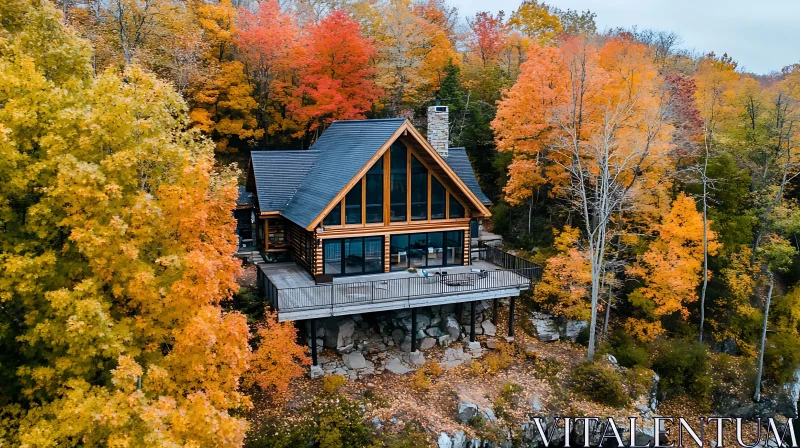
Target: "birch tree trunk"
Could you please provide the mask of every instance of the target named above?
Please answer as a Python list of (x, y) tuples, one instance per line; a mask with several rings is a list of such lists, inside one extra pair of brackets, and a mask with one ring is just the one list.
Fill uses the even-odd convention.
[(699, 334), (698, 339), (702, 344), (704, 337), (705, 307), (705, 303), (708, 280), (708, 217), (707, 210), (708, 184), (709, 180), (707, 175), (709, 152), (709, 143), (706, 139), (705, 146), (705, 156), (702, 173), (702, 183), (703, 189), (702, 200), (703, 212), (702, 210), (703, 226), (703, 280), (700, 301), (700, 313)]
[(767, 328), (768, 323), (769, 311), (771, 303), (771, 297), (773, 292), (774, 282), (774, 277), (772, 272), (768, 271), (770, 283), (765, 306), (762, 332), (758, 362), (758, 368), (755, 387), (755, 391), (753, 399), (755, 402), (759, 402), (761, 397), (761, 382), (763, 370), (763, 361), (765, 349)]

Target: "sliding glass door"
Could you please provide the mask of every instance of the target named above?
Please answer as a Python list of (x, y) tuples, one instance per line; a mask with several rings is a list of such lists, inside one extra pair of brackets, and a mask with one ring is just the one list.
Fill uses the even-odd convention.
[(463, 264), (464, 231), (456, 231), (418, 233), (391, 236), (390, 253), (390, 270), (397, 271), (413, 268), (438, 267)]
[(323, 273), (333, 275), (351, 275), (383, 272), (383, 236), (355, 238), (324, 240), (323, 245)]

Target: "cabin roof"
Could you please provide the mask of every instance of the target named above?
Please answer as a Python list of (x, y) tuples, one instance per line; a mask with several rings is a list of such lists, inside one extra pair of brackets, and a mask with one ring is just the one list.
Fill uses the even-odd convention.
[(310, 148), (319, 152), (316, 162), (290, 202), (283, 211), (284, 217), (303, 227), (307, 227), (338, 194), (366, 163), (392, 136), (405, 121), (405, 119), (382, 119), (380, 120), (365, 120), (335, 121), (328, 127)]
[(484, 205), (488, 206), (492, 204), (491, 200), (483, 193), (476, 177), (472, 166), (466, 152), (466, 148), (448, 148), (448, 157), (444, 160), (462, 180), (466, 185)]
[[(286, 218), (303, 227), (309, 227), (366, 164), (400, 129), (407, 119), (384, 119), (335, 121), (327, 128), (309, 150), (290, 150), (252, 151), (248, 180), (248, 191), (255, 191), (260, 212), (279, 212)], [(451, 148), (447, 163), (483, 205), (492, 204), (481, 191), (464, 148)]]
[[(319, 155), (319, 151), (305, 150), (275, 150), (271, 151), (251, 151), (251, 173), (254, 177), (254, 185), (260, 211), (264, 212), (271, 211), (283, 211), (298, 190)], [(252, 191), (252, 185), (249, 189)]]

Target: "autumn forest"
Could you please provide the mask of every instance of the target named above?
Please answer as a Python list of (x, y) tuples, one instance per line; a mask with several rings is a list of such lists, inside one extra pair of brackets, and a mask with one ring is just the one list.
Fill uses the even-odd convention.
[[(525, 0), (515, 11), (464, 15), (453, 0), (7, 0), (0, 2), (0, 320), (0, 446), (268, 446), (403, 447), (431, 443), (419, 428), (404, 427), (404, 435), (374, 434), (353, 421), (365, 420), (358, 406), (332, 392), (320, 400), (343, 414), (306, 416), (310, 424), (285, 439), (253, 437), (254, 420), (262, 409), (280, 409), (297, 393), (311, 362), (300, 326), (281, 321), (244, 285), (232, 213), (251, 150), (307, 149), (334, 120), (405, 117), (424, 131), (426, 109), (436, 103), (449, 106), (451, 147), (465, 147), (483, 191), (494, 202), (484, 228), (503, 237), (504, 248), (543, 267), (541, 280), (523, 298), (520, 313), (535, 311), (589, 323), (576, 345), (586, 366), (612, 355), (624, 368), (658, 371), (669, 396), (688, 396), (709, 410), (718, 408), (720, 385), (711, 381), (711, 364), (736, 365), (737, 393), (758, 403), (800, 376), (800, 219), (800, 62), (763, 75), (741, 71), (734, 55), (683, 51), (680, 36), (667, 30), (598, 29), (593, 12), (560, 9), (536, 0)], [(267, 428), (287, 427), (273, 414)]]

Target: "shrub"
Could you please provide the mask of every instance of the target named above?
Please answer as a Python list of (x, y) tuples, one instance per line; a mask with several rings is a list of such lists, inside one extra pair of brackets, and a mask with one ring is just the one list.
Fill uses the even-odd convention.
[(320, 448), (367, 447), (377, 439), (374, 427), (365, 420), (365, 413), (359, 403), (349, 399), (345, 395), (338, 394), (334, 396), (325, 396), (315, 400), (300, 411), (299, 419), (291, 422), (285, 419), (262, 421), (253, 426), (247, 436), (246, 446), (252, 448), (289, 448), (313, 446)]
[(425, 362), (422, 368), (426, 375), (430, 377), (438, 377), (443, 374), (443, 370), (441, 366), (436, 362), (431, 360)]
[(535, 362), (534, 369), (534, 377), (540, 379), (554, 379), (558, 373), (562, 370), (563, 367), (557, 359), (553, 358), (544, 359), (540, 358)]
[(649, 394), (653, 384), (653, 372), (647, 368), (637, 365), (630, 369), (626, 372), (628, 387), (629, 385), (629, 396), (634, 399), (642, 395)]
[(705, 345), (701, 343), (682, 340), (665, 340), (657, 346), (652, 366), (653, 370), (660, 375), (659, 389), (668, 397), (687, 394), (693, 397), (699, 402), (707, 402), (711, 392), (711, 382), (709, 368), (709, 355)]
[(363, 397), (366, 402), (371, 404), (375, 408), (385, 408), (389, 406), (389, 402), (384, 395), (376, 394), (373, 390), (369, 389), (363, 393)]
[(518, 396), (524, 391), (524, 387), (520, 385), (510, 382), (506, 382), (502, 387), (499, 396), (504, 400), (509, 403), (513, 403)]
[(313, 436), (309, 431), (310, 427), (307, 423), (301, 424), (289, 424), (287, 420), (283, 419), (275, 420), (272, 419), (268, 420), (255, 422), (249, 429), (246, 437), (245, 448), (291, 448), (308, 445)]
[(572, 378), (573, 386), (577, 392), (581, 393), (596, 402), (615, 407), (621, 407), (629, 404), (629, 399), (624, 389), (621, 375), (608, 366), (604, 365), (586, 362), (577, 367), (572, 374)]
[(469, 419), (468, 421), (468, 425), (472, 427), (472, 428), (479, 429), (483, 427), (485, 423), (485, 422), (484, 418), (482, 414), (479, 413)]
[(423, 391), (429, 389), (431, 385), (431, 381), (429, 377), (425, 375), (424, 369), (419, 369), (412, 375), (411, 382), (411, 388), (417, 391)]
[(479, 361), (472, 359), (468, 365), (469, 373), (474, 376), (479, 376), (485, 373), (485, 369), (482, 363)]
[(328, 394), (332, 395), (338, 391), (342, 387), (346, 384), (346, 380), (344, 376), (340, 375), (330, 375), (323, 378), (323, 391)]
[(649, 363), (650, 354), (648, 350), (635, 340), (622, 328), (618, 328), (611, 333), (610, 338), (611, 347), (609, 351), (617, 360), (620, 365), (630, 368), (637, 366), (648, 367)]
[(385, 448), (417, 448), (431, 445), (430, 436), (418, 422), (413, 421), (406, 423), (401, 431), (395, 434), (389, 434), (383, 437), (379, 444), (377, 443), (373, 445)]
[(334, 396), (315, 401), (308, 412), (311, 417), (311, 429), (312, 439), (319, 448), (367, 447), (375, 437), (373, 426), (365, 421), (364, 411), (358, 403), (341, 395)]
[(497, 417), (506, 419), (510, 417), (509, 408), (513, 409), (518, 405), (519, 395), (523, 392), (524, 388), (518, 384), (507, 382), (502, 386), (500, 391), (493, 403), (493, 408)]
[(499, 418), (503, 419), (507, 419), (511, 416), (507, 410), (507, 406), (510, 404), (504, 400), (503, 400), (501, 396), (497, 396), (493, 402), (493, 410), (495, 415)]
[(768, 337), (767, 345), (764, 356), (764, 362), (765, 376), (775, 382), (775, 384), (784, 384), (791, 380), (795, 371), (800, 364), (800, 337), (787, 331), (781, 332), (779, 332)]
[(615, 357), (620, 365), (630, 368), (638, 366), (641, 367), (648, 367), (650, 355), (647, 350), (641, 347), (633, 345), (627, 345), (615, 349), (611, 352)]
[(496, 373), (509, 367), (514, 361), (514, 347), (510, 344), (501, 340), (497, 340), (497, 350), (486, 356), (485, 360), (487, 369), (489, 373)]
[(581, 329), (576, 338), (576, 343), (583, 346), (588, 347), (589, 343), (590, 335), (590, 326), (586, 326)]

